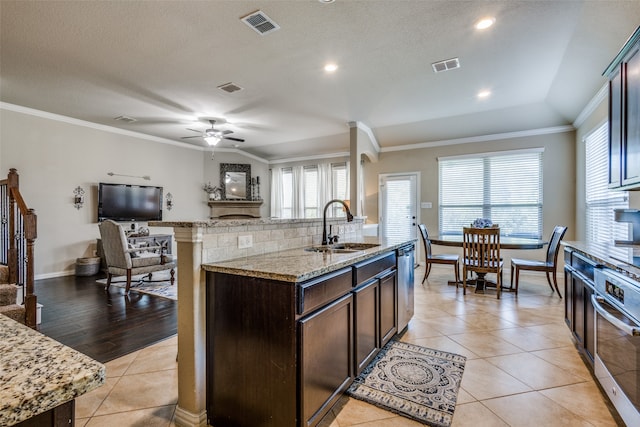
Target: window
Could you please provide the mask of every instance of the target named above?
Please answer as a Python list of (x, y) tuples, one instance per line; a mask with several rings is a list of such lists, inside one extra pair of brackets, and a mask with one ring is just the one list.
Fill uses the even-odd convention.
[[(271, 181), (272, 185), (271, 200), (271, 216), (283, 218), (317, 218), (322, 217), (324, 205), (330, 200), (334, 199), (347, 200), (349, 192), (348, 163), (344, 162), (335, 164), (326, 163), (322, 164), (277, 168), (271, 169)], [(347, 216), (341, 204), (333, 204), (327, 212), (328, 217), (334, 216), (341, 217)]]
[(292, 168), (286, 168), (282, 170), (282, 195), (281, 218), (293, 218), (293, 173)]
[(303, 176), (304, 181), (303, 185), (304, 191), (304, 218), (316, 218), (320, 216), (319, 212), (318, 201), (319, 193), (318, 170), (318, 166), (307, 166), (303, 168), (304, 173)]
[[(348, 183), (346, 163), (335, 163), (331, 165), (331, 198), (333, 199), (348, 200)], [(337, 203), (331, 206), (334, 217), (346, 217), (346, 212), (341, 204)]]
[(462, 235), (462, 228), (469, 225), (477, 218), (487, 218), (500, 226), (502, 235), (540, 239), (542, 235), (542, 149), (507, 152), (439, 158), (439, 235)]
[(622, 240), (629, 240), (629, 224), (615, 222), (613, 209), (628, 208), (628, 193), (624, 191), (613, 191), (608, 188), (608, 169), (609, 165), (608, 148), (608, 124), (604, 123), (585, 138), (585, 150), (586, 156), (585, 167), (586, 235), (586, 240), (593, 242), (612, 242), (617, 239)]

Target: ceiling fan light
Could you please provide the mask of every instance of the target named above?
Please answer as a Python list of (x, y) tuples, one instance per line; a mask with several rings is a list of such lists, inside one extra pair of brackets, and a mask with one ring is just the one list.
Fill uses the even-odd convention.
[(220, 138), (216, 136), (208, 136), (204, 137), (204, 139), (210, 146), (214, 146), (218, 143), (220, 142), (221, 138)]

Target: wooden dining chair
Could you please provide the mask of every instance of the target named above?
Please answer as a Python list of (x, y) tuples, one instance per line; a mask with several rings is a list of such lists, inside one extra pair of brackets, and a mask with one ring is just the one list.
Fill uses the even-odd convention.
[(468, 272), (475, 272), (478, 276), (478, 280), (484, 280), (484, 276), (488, 273), (495, 273), (497, 277), (497, 297), (499, 300), (501, 293), (503, 262), (500, 256), (500, 231), (499, 227), (481, 228), (463, 227), (463, 294), (466, 294), (466, 288)]
[[(547, 249), (546, 257), (544, 261), (533, 260), (513, 258), (511, 261), (511, 270), (510, 289), (513, 289), (514, 275), (515, 277), (515, 290), (516, 296), (518, 291), (519, 277), (520, 270), (539, 271), (546, 273), (547, 281), (553, 293), (554, 291), (554, 285), (560, 299), (562, 298), (557, 281), (557, 262), (560, 245), (560, 242), (568, 228), (564, 226), (556, 226), (553, 231)], [(551, 279), (551, 272), (553, 276), (553, 286)]]
[(460, 281), (459, 280), (459, 255), (455, 254), (440, 254), (434, 255), (432, 252), (431, 243), (429, 239), (428, 230), (424, 224), (419, 224), (419, 228), (421, 233), (425, 251), (425, 272), (422, 284), (427, 279), (430, 273), (432, 264), (437, 264), (454, 265), (455, 280), (456, 286), (457, 288)]

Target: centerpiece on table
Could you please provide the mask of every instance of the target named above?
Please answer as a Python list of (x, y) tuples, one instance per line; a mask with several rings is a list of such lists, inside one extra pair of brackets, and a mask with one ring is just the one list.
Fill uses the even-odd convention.
[(491, 228), (496, 227), (499, 225), (497, 224), (493, 224), (491, 220), (486, 218), (477, 218), (471, 223), (471, 227), (474, 228)]

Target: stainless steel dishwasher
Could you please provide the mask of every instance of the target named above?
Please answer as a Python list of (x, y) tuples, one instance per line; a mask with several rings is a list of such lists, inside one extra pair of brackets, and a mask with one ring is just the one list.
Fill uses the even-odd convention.
[(414, 267), (415, 247), (413, 243), (397, 249), (397, 269), (398, 291), (398, 305), (397, 316), (398, 332), (403, 332), (414, 313)]

